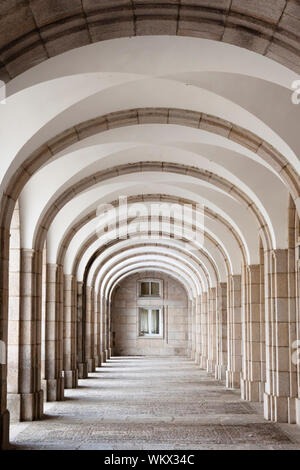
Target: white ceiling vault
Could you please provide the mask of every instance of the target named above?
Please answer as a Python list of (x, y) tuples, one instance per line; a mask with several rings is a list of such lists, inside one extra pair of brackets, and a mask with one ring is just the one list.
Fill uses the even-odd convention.
[[(300, 78), (296, 72), (270, 58), (234, 45), (201, 38), (150, 35), (108, 40), (73, 49), (44, 61), (7, 82), (7, 103), (0, 106), (0, 135), (2, 154), (6, 157), (0, 159), (1, 195), (11, 196), (10, 186), (18, 196), (21, 222), (21, 248), (41, 249), (47, 241), (47, 263), (62, 264), (65, 274), (71, 274), (95, 287), (102, 296), (109, 298), (118, 282), (130, 274), (144, 270), (155, 270), (168, 273), (183, 283), (190, 299), (226, 280), (227, 276), (241, 273), (241, 263), (258, 264), (260, 243), (267, 249), (283, 249), (288, 247), (288, 207), (292, 197), (299, 212), (299, 161), (300, 149), (299, 130), (300, 106), (292, 103), (292, 82)], [(138, 224), (145, 223), (144, 214), (135, 211), (138, 203), (148, 210), (153, 202), (204, 207), (203, 226), (197, 227), (203, 235), (203, 243), (194, 243), (167, 237), (167, 227), (162, 225), (157, 232), (138, 237)], [(130, 239), (108, 240), (109, 232), (97, 233), (105, 221), (96, 213), (100, 204), (116, 204), (120, 196), (128, 198), (129, 219), (137, 217)], [(181, 221), (174, 215), (170, 224), (176, 228)], [(187, 219), (192, 232), (194, 217)], [(112, 209), (106, 217), (111, 221), (114, 214)]]

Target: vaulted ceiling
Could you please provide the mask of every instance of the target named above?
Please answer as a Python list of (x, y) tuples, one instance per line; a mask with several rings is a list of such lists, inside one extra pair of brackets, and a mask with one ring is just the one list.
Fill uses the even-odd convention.
[[(212, 1), (189, 0), (157, 1), (102, 0), (20, 1), (0, 2), (0, 78), (6, 81), (7, 103), (0, 106), (1, 174), (1, 227), (7, 227), (17, 199), (19, 203), (21, 222), (21, 247), (41, 251), (47, 241), (47, 262), (64, 265), (65, 274), (72, 274), (103, 291), (103, 296), (109, 296), (117, 280), (139, 269), (162, 269), (184, 282), (192, 296), (241, 271), (241, 263), (258, 264), (261, 242), (265, 250), (288, 247), (288, 210), (292, 200), (299, 211), (299, 127), (300, 107), (292, 103), (292, 83), (299, 78), (299, 55), (300, 7), (297, 1), (226, 0)], [(168, 231), (168, 220), (149, 236), (146, 229), (142, 241), (138, 236), (138, 225), (146, 222), (143, 210), (153, 202), (204, 207), (201, 242), (189, 243), (189, 239), (160, 236)], [(119, 239), (113, 230), (99, 232), (99, 205), (110, 204), (111, 216), (120, 196), (128, 197), (129, 223), (133, 220), (131, 238)], [(173, 228), (180, 222), (174, 216), (171, 221)], [(193, 231), (194, 220), (191, 216), (189, 231)], [(137, 211), (137, 203), (144, 207)]]

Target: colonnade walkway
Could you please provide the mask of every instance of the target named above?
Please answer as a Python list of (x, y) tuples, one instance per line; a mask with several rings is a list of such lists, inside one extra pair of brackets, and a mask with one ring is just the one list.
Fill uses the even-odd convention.
[(11, 441), (13, 449), (100, 449), (111, 450), (176, 449), (300, 449), (300, 429), (297, 425), (275, 424), (265, 421), (263, 417), (261, 404), (251, 404), (240, 399), (240, 391), (226, 390), (224, 385), (202, 370), (192, 361), (186, 358), (172, 357), (168, 358), (146, 357), (113, 357), (86, 380), (80, 380), (78, 389), (66, 390), (66, 400), (62, 402), (47, 403), (45, 407), (45, 419), (38, 422), (13, 424), (11, 428)]

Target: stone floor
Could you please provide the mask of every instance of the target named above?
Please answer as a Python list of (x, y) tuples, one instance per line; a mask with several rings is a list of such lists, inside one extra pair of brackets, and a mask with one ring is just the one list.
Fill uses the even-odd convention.
[(108, 450), (181, 449), (300, 449), (300, 428), (294, 425), (276, 425), (263, 420), (261, 405), (252, 405), (239, 399), (239, 392), (225, 389), (224, 385), (216, 381), (198, 368), (192, 361), (184, 358), (114, 357), (87, 380), (81, 380), (79, 389), (66, 391), (66, 401), (46, 405), (45, 419), (40, 422), (12, 424), (11, 435), (12, 449), (103, 449)]

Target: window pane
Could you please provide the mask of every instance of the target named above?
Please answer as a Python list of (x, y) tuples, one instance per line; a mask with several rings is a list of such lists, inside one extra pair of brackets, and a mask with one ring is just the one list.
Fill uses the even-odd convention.
[(141, 308), (140, 311), (140, 335), (149, 334), (148, 315), (148, 310), (146, 309)]
[(141, 285), (141, 296), (151, 295), (150, 294), (149, 289), (150, 283), (148, 282), (142, 282)]
[(151, 313), (151, 334), (159, 334), (159, 310), (152, 310)]
[(159, 296), (160, 295), (159, 288), (159, 283), (157, 282), (151, 282), (151, 295), (155, 296)]

